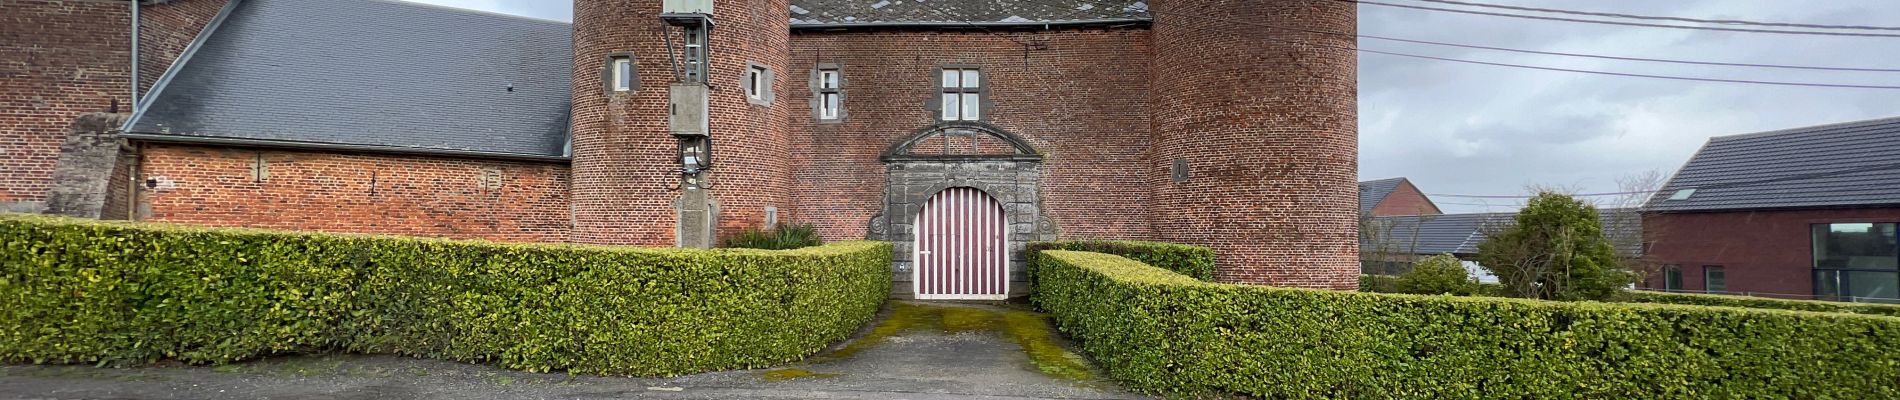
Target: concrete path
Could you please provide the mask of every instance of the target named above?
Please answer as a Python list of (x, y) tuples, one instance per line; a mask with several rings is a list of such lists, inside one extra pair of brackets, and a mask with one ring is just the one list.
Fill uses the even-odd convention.
[(720, 372), (672, 378), (630, 378), (527, 373), (488, 366), (380, 355), (330, 355), (281, 357), (217, 367), (158, 366), (133, 368), (96, 368), (88, 366), (0, 366), (0, 399), (619, 399), (623, 398), (694, 399), (1106, 399), (1135, 398), (1102, 379), (1099, 371), (1071, 350), (1042, 315), (1011, 306), (891, 302), (880, 321), (853, 339), (800, 363), (770, 369)]

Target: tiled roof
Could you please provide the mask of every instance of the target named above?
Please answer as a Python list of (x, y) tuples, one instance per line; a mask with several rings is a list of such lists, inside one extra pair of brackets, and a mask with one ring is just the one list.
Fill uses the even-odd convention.
[(1381, 202), (1399, 187), (1406, 179), (1401, 177), (1369, 181), (1359, 182), (1360, 195), (1359, 200), (1359, 211), (1362, 215), (1370, 213)]
[[(1373, 217), (1361, 232), (1361, 252), (1377, 253), (1432, 255), (1446, 253), (1463, 256), (1477, 255), (1479, 245), (1487, 238), (1488, 233), (1507, 227), (1515, 223), (1515, 213), (1470, 213), (1415, 216)], [(1599, 223), (1618, 249), (1626, 254), (1641, 254), (1640, 240), (1617, 240), (1618, 238), (1640, 239), (1641, 218), (1630, 209), (1600, 209)]]
[(1900, 117), (1711, 138), (1647, 204), (1649, 210), (1671, 212), (1790, 208), (1872, 206), (1900, 206)]
[(968, 25), (1031, 24), (1098, 21), (1145, 20), (1149, 17), (1145, 1), (1115, 0), (1051, 0), (1021, 1), (993, 0), (792, 0), (790, 7), (790, 22), (794, 28), (820, 26), (923, 25)]
[(567, 139), (572, 70), (571, 27), (566, 23), (394, 1), (374, 0), (243, 0), (152, 97), (148, 107), (130, 124), (133, 133), (358, 146), (562, 157)]

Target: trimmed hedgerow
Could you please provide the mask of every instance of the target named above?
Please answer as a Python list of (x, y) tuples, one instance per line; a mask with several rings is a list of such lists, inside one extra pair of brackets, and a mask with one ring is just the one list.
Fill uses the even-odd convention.
[(1647, 291), (1627, 291), (1622, 297), (1623, 301), (1643, 303), (1679, 304), (1713, 306), (1776, 309), (1823, 312), (1836, 312), (1900, 317), (1900, 305), (1799, 300), (1692, 293), (1674, 293)]
[(1240, 393), (1265, 398), (1319, 399), (1324, 398), (1663, 398), (1897, 398), (1900, 394), (1900, 318), (1850, 314), (1675, 305), (1542, 301), (1522, 299), (1340, 292), (1207, 283), (1114, 255), (1050, 250), (1038, 257), (1040, 280), (1033, 299), (1113, 377), (1138, 391), (1172, 394)]
[[(1171, 243), (1125, 240), (1070, 240), (1068, 241), (1053, 241), (1033, 242), (1026, 245), (1027, 262), (1032, 270), (1036, 262), (1035, 258), (1038, 253), (1045, 250), (1063, 250), (1092, 252), (1118, 255), (1154, 266), (1170, 270), (1202, 281), (1214, 281), (1215, 254), (1212, 249), (1198, 246)], [(1033, 282), (1033, 270), (1031, 278)]]
[(650, 249), (598, 246), (517, 244), (96, 222), (15, 215), (0, 219), (0, 362), (132, 364), (171, 358), (193, 363), (220, 363), (282, 353), (328, 351), (391, 353), (494, 364), (521, 370), (659, 376), (761, 366), (799, 359), (845, 337), (872, 318), (889, 292), (890, 246), (881, 242), (849, 242), (788, 251)]

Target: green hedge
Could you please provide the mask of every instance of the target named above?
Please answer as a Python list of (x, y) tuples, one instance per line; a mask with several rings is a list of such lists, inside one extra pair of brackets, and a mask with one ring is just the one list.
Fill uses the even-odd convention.
[(1580, 398), (1742, 398), (1845, 399), (1900, 398), (1900, 318), (1849, 314), (1674, 305), (1541, 301), (1518, 299), (1359, 293), (1206, 283), (1114, 255), (1050, 250), (1038, 257), (1040, 281), (1033, 298), (1111, 375), (1137, 391), (1178, 395), (1232, 392), (1265, 398), (1480, 398), (1503, 399)]
[(1623, 301), (1643, 303), (1678, 304), (1713, 306), (1776, 309), (1823, 312), (1836, 312), (1890, 316), (1900, 316), (1900, 305), (1802, 300), (1794, 300), (1754, 297), (1690, 293), (1672, 293), (1649, 291), (1629, 291), (1622, 297)]
[(622, 247), (517, 244), (112, 223), (11, 215), (0, 220), (0, 361), (46, 363), (137, 363), (169, 358), (194, 363), (220, 363), (282, 353), (325, 351), (388, 353), (495, 364), (522, 370), (657, 376), (761, 366), (799, 359), (845, 337), (871, 318), (889, 293), (890, 246), (881, 242), (851, 242), (788, 251), (643, 249)]
[(1026, 245), (1027, 262), (1030, 266), (1032, 283), (1036, 255), (1045, 250), (1063, 250), (1093, 252), (1117, 255), (1176, 272), (1203, 281), (1214, 281), (1215, 254), (1212, 249), (1198, 246), (1159, 242), (1123, 240), (1073, 240), (1071, 241), (1055, 241), (1033, 242)]

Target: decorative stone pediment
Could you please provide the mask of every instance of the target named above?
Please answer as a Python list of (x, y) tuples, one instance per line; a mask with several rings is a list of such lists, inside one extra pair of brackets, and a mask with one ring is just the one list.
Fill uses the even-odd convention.
[(971, 121), (950, 121), (932, 125), (916, 131), (904, 139), (894, 143), (882, 154), (881, 159), (886, 162), (899, 161), (987, 161), (991, 160), (1028, 161), (1040, 161), (1042, 157), (1037, 149), (1019, 137), (1000, 128), (986, 123)]

